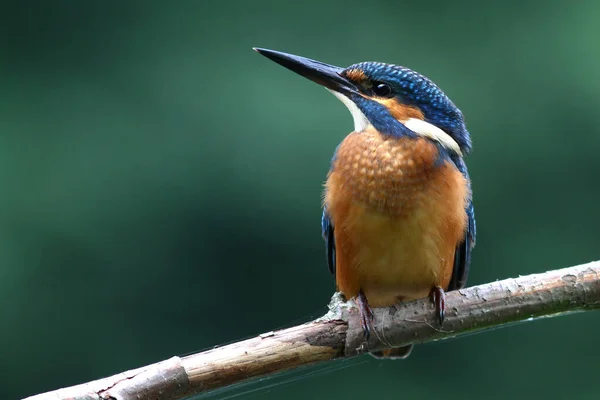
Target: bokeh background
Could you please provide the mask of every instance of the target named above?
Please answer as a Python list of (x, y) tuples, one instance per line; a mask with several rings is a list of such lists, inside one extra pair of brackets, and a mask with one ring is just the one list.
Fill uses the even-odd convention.
[[(475, 144), (469, 160), (479, 229), (469, 285), (598, 260), (600, 144), (600, 6), (599, 2), (529, 1), (502, 2), (310, 0), (296, 2), (256, 0), (233, 2), (218, 1), (55, 1), (3, 2), (0, 17), (0, 337), (1, 399), (13, 399), (79, 383), (307, 320), (322, 314), (333, 290), (320, 235), (320, 194), (333, 150), (353, 125), (348, 111), (325, 90), (252, 52), (251, 46), (273, 48), (344, 66), (364, 59), (392, 62), (411, 67), (436, 81), (464, 112)], [(406, 362), (377, 361), (368, 356), (320, 368), (309, 368), (212, 395), (206, 398), (275, 399), (431, 398), (494, 399), (531, 397), (597, 399), (599, 316), (589, 313), (530, 323), (450, 341), (419, 346)]]

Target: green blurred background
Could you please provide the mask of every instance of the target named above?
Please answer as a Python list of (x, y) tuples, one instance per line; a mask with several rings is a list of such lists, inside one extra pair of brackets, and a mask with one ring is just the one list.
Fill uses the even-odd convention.
[[(352, 117), (341, 103), (323, 89), (252, 52), (252, 45), (281, 50), (343, 66), (368, 59), (405, 65), (433, 78), (464, 112), (474, 141), (474, 153), (467, 159), (473, 181), (479, 232), (469, 285), (573, 265), (600, 258), (598, 245), (600, 148), (599, 2), (519, 1), (498, 3), (449, 1), (316, 1), (291, 2), (255, 0), (247, 2), (51, 1), (2, 3), (0, 27), (0, 326), (1, 399), (12, 399), (82, 382), (307, 320), (322, 314), (333, 290), (320, 235), (320, 194), (333, 149), (352, 128)], [(407, 361), (387, 362), (366, 357), (333, 363), (324, 370), (307, 368), (285, 376), (283, 386), (274, 378), (210, 396), (260, 399), (425, 398), (495, 399), (531, 397), (597, 399), (598, 316), (590, 313), (531, 323), (450, 341), (419, 346)]]

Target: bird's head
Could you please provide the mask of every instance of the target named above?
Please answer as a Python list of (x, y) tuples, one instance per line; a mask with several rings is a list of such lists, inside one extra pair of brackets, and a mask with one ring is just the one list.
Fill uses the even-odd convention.
[(302, 57), (271, 50), (255, 48), (257, 52), (285, 67), (327, 88), (346, 105), (352, 114), (356, 132), (361, 132), (372, 126), (383, 134), (393, 136), (425, 137), (436, 142), (451, 152), (461, 156), (468, 153), (471, 148), (471, 141), (461, 112), (452, 102), (432, 81), (416, 72), (404, 67), (378, 62), (361, 62), (345, 68), (338, 67)]

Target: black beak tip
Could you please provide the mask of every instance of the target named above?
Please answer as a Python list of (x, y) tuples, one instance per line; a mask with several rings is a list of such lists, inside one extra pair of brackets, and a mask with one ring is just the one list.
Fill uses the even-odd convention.
[(264, 56), (268, 56), (267, 57), (272, 54), (277, 53), (276, 51), (258, 47), (253, 47), (252, 49), (258, 53)]
[(287, 56), (285, 55), (287, 54), (276, 51), (263, 48), (255, 47), (253, 47), (253, 50), (262, 55), (274, 61), (278, 59), (285, 58), (282, 56)]
[(273, 50), (262, 48), (257, 47), (253, 47), (253, 50), (265, 57), (287, 68), (297, 72), (295, 67), (303, 63), (304, 58), (289, 54)]

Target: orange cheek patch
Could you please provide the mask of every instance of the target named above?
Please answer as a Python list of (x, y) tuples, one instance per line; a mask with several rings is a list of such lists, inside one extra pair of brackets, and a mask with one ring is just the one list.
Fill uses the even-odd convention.
[(382, 99), (374, 98), (374, 100), (378, 102), (387, 108), (392, 116), (397, 120), (401, 121), (405, 121), (411, 118), (414, 118), (423, 120), (424, 118), (422, 111), (415, 107), (399, 103), (396, 99)]

